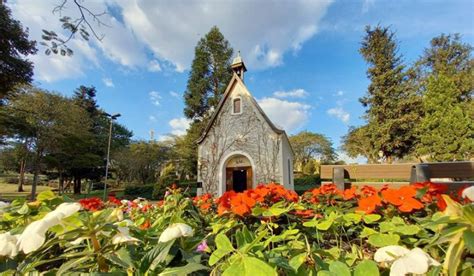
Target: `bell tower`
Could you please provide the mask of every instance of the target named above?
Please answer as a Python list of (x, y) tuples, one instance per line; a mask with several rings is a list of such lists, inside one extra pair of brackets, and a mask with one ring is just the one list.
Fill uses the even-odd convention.
[(238, 51), (238, 53), (237, 57), (234, 58), (232, 63), (231, 66), (232, 70), (239, 76), (242, 81), (244, 81), (244, 72), (248, 71), (247, 70), (243, 61), (240, 55), (240, 51)]

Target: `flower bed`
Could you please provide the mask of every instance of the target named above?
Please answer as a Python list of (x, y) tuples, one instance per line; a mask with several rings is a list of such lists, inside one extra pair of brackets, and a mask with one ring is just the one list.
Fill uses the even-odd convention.
[(36, 202), (15, 201), (10, 205), (0, 203), (0, 268), (6, 275), (21, 274), (38, 271), (56, 274), (75, 272), (106, 272), (115, 274), (184, 275), (362, 275), (405, 275), (410, 273), (436, 275), (473, 275), (474, 223), (473, 187), (448, 195), (446, 186), (424, 183), (393, 189), (385, 186), (380, 190), (367, 186), (340, 191), (333, 185), (324, 185), (300, 195), (273, 183), (240, 193), (228, 192), (218, 199), (208, 194), (193, 198), (186, 198), (179, 189), (169, 189), (164, 200), (154, 204), (138, 199), (133, 201), (121, 200), (111, 197), (106, 203), (97, 198), (79, 200), (79, 204), (48, 192), (41, 193)]

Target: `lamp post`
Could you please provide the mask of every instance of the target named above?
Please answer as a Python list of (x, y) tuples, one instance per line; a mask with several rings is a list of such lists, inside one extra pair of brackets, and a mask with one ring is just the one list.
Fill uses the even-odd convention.
[(122, 115), (118, 113), (111, 115), (109, 114), (104, 112), (104, 115), (110, 118), (110, 124), (108, 142), (107, 152), (106, 163), (105, 178), (104, 189), (103, 200), (106, 201), (107, 199), (107, 188), (108, 170), (109, 165), (110, 151), (112, 135), (113, 121)]

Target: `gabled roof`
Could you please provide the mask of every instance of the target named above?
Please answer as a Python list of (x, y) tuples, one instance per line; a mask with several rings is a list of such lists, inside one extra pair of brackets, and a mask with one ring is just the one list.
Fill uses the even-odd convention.
[[(203, 142), (220, 112), (226, 100), (231, 93), (234, 87), (237, 83), (242, 85), (248, 92), (248, 90), (240, 78), (236, 73), (233, 73), (232, 79), (226, 89), (224, 95), (219, 103), (203, 133), (200, 138), (196, 142), (199, 144)], [(267, 116), (256, 101), (252, 95), (250, 99), (259, 112), (272, 129), (274, 131), (278, 134), (284, 134), (286, 137), (286, 132), (283, 130), (275, 126), (271, 120)]]

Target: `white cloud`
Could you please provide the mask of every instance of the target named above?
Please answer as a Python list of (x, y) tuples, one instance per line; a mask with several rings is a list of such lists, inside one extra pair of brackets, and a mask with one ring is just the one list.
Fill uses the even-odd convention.
[(160, 105), (160, 102), (162, 98), (160, 94), (158, 94), (160, 93), (156, 91), (153, 91), (149, 92), (149, 94), (150, 100), (153, 105), (158, 106)]
[(274, 96), (278, 98), (292, 98), (290, 97), (297, 98), (304, 98), (308, 96), (310, 94), (303, 89), (292, 89), (294, 90), (286, 91), (277, 91), (273, 93), (273, 97)]
[[(40, 53), (30, 58), (35, 63), (35, 79), (51, 82), (59, 80), (84, 76), (84, 72), (92, 67), (100, 67), (99, 54), (119, 65), (133, 69), (145, 69), (157, 73), (167, 64), (171, 64), (177, 72), (182, 72), (190, 66), (194, 53), (194, 48), (199, 39), (209, 31), (212, 26), (217, 25), (236, 51), (240, 49), (249, 68), (260, 69), (277, 66), (283, 63), (284, 54), (288, 52), (297, 52), (305, 42), (317, 33), (321, 18), (324, 16), (332, 0), (310, 1), (301, 0), (289, 1), (257, 1), (241, 1), (237, 2), (208, 0), (202, 1), (189, 1), (185, 3), (178, 1), (147, 1), (102, 0), (88, 2), (87, 7), (94, 12), (101, 12), (113, 6), (113, 12), (109, 12), (99, 18), (109, 27), (97, 27), (93, 29), (100, 35), (104, 35), (102, 42), (93, 38), (88, 42), (75, 38), (67, 44), (74, 52), (74, 56), (67, 58), (56, 56), (47, 57), (43, 54), (44, 48), (40, 48)], [(58, 22), (59, 15), (51, 15), (56, 3), (31, 0), (17, 0), (6, 3), (12, 8), (14, 17), (20, 20), (25, 27), (29, 27), (31, 39), (41, 41), (42, 29), (53, 30), (64, 38), (67, 34)], [(74, 4), (69, 3), (61, 16), (78, 17), (78, 11)], [(150, 52), (156, 57), (150, 60), (148, 56)]]
[(158, 72), (162, 71), (162, 69), (159, 62), (156, 60), (151, 60), (148, 64), (148, 71), (153, 72)]
[(180, 94), (174, 91), (171, 91), (169, 92), (170, 96), (180, 99), (178, 98), (180, 98)]
[(175, 118), (169, 121), (169, 124), (172, 130), (171, 129), (171, 134), (176, 135), (184, 135), (189, 127), (191, 122), (192, 121), (186, 118), (182, 117), (180, 118)]
[(138, 39), (146, 45), (159, 58), (173, 63), (179, 72), (189, 67), (194, 53), (194, 47), (199, 39), (210, 30), (212, 26), (217, 25), (234, 48), (241, 51), (249, 68), (264, 68), (276, 66), (283, 62), (283, 55), (289, 51), (298, 51), (303, 43), (310, 38), (317, 32), (319, 23), (332, 0), (318, 1), (275, 1), (271, 3), (267, 1), (220, 1), (209, 0), (205, 1), (189, 1), (185, 3), (178, 1), (121, 1), (117, 3), (122, 9), (124, 21), (131, 28)]
[(296, 102), (292, 102), (275, 98), (268, 97), (258, 100), (258, 102), (261, 107), (271, 120), (277, 125), (290, 133), (297, 130), (303, 126), (308, 120), (309, 116), (309, 112), (310, 106), (302, 103)]
[(327, 114), (331, 116), (333, 116), (341, 120), (342, 122), (347, 124), (348, 123), (350, 119), (350, 115), (347, 111), (342, 108), (342, 106), (338, 106), (327, 110)]
[(344, 91), (340, 91), (342, 90), (336, 92), (337, 97), (338, 96), (343, 96), (344, 95)]
[(367, 160), (365, 157), (359, 156), (355, 158), (350, 157), (343, 151), (337, 151), (338, 159), (343, 161), (347, 164), (367, 164)]
[(110, 78), (103, 78), (102, 80), (104, 84), (108, 87), (114, 87), (114, 84), (112, 79)]
[(150, 115), (149, 117), (149, 121), (153, 123), (156, 122), (157, 122), (157, 118), (153, 115)]

